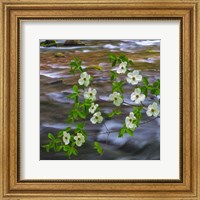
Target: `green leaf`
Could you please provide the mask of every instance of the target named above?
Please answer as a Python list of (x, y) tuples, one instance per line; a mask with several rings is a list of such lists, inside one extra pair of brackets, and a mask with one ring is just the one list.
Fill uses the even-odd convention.
[(112, 81), (116, 80), (117, 76), (117, 73), (114, 71), (110, 71), (110, 80)]
[(155, 93), (156, 96), (160, 95), (160, 89), (157, 89)]
[(127, 130), (123, 127), (124, 128), (121, 128), (119, 132), (118, 137), (123, 137), (123, 136), (126, 131)]
[(118, 57), (114, 54), (110, 54), (109, 57), (110, 61), (116, 60), (117, 58)]
[(67, 132), (69, 132), (71, 129), (71, 127), (68, 127), (64, 130)]
[(102, 154), (103, 152), (103, 150), (100, 144), (98, 143), (100, 142), (94, 142), (94, 149), (96, 149), (98, 153), (98, 154)]
[(100, 71), (102, 71), (104, 69), (100, 66), (88, 66), (87, 69), (96, 69)]
[(73, 118), (76, 120), (78, 120), (78, 115), (77, 111), (74, 111), (73, 114)]
[(70, 148), (68, 145), (63, 145), (63, 151), (67, 152)]
[(131, 130), (127, 128), (126, 127), (126, 131), (129, 135), (133, 136), (134, 134), (135, 133)]
[(45, 148), (46, 152), (49, 152), (49, 148), (50, 150), (49, 145), (44, 145), (41, 147)]
[(74, 121), (73, 118), (74, 117), (68, 117), (66, 121), (68, 123), (72, 123)]
[(61, 146), (56, 146), (55, 148), (55, 152), (60, 152), (61, 151), (63, 147)]
[(147, 78), (145, 77), (143, 77), (143, 80), (142, 80), (145, 86), (148, 86), (149, 84), (149, 82)]
[(114, 60), (112, 63), (112, 67), (114, 67), (116, 64), (117, 60)]
[(70, 146), (70, 147), (67, 152), (69, 157), (72, 155), (78, 156), (77, 155), (78, 153), (75, 147), (74, 146)]
[(52, 143), (49, 143), (49, 149), (53, 149), (55, 147), (55, 143), (54, 142), (50, 142)]
[(58, 133), (58, 137), (62, 137), (63, 135), (63, 131), (59, 131)]
[(148, 90), (146, 86), (143, 86), (139, 89), (141, 89), (141, 93), (143, 93), (147, 98), (148, 94)]
[(55, 138), (53, 134), (52, 133), (48, 133), (48, 138), (52, 140), (56, 139)]
[(70, 63), (71, 68), (70, 72), (71, 70), (71, 73), (75, 74), (76, 71), (80, 71), (83, 72), (84, 71), (81, 66), (82, 61), (78, 58), (75, 57)]
[(75, 93), (79, 93), (79, 90), (77, 85), (74, 85), (73, 88), (73, 90)]
[(77, 95), (76, 93), (73, 93), (69, 95), (66, 97), (69, 99), (74, 99), (78, 96)]
[(112, 92), (116, 92), (123, 93), (123, 88), (122, 87), (124, 83), (124, 81), (120, 81), (118, 82), (114, 82), (112, 83), (113, 87), (112, 88)]
[(113, 110), (112, 112), (108, 114), (108, 117), (112, 118), (114, 115), (120, 115), (121, 113), (121, 111), (119, 110)]
[(158, 89), (151, 89), (151, 94), (155, 94), (157, 90)]
[(128, 63), (130, 66), (134, 66), (134, 62), (131, 60), (129, 60)]
[(84, 122), (82, 123), (78, 123), (76, 126), (76, 128), (83, 129), (85, 127), (85, 123)]
[(56, 138), (54, 141), (56, 144), (61, 143), (61, 139), (60, 138)]
[(119, 56), (120, 61), (123, 62), (125, 61), (128, 62), (128, 58), (123, 54)]
[(85, 119), (86, 117), (84, 112), (77, 111), (78, 114), (80, 118)]

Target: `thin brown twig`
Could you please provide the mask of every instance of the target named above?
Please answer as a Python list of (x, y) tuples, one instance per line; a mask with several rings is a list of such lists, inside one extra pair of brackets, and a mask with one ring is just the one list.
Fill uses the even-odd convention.
[(139, 124), (142, 125), (150, 122), (158, 118), (161, 118), (158, 116), (156, 117), (142, 123)]

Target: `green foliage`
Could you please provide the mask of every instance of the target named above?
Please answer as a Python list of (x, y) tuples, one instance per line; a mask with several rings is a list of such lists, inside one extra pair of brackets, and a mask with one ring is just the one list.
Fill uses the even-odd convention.
[(67, 122), (75, 122), (73, 121), (80, 119), (78, 118), (82, 119), (85, 119), (87, 114), (87, 110), (84, 109), (84, 107), (82, 107), (80, 103), (75, 103), (73, 108), (69, 111), (68, 116)]
[(157, 95), (156, 96), (160, 95), (160, 79), (159, 79), (151, 85), (148, 86), (148, 90), (152, 93), (151, 94)]
[(125, 133), (130, 134), (128, 135), (132, 136), (134, 135), (134, 131), (126, 127), (125, 124), (124, 125), (120, 130), (118, 136), (119, 137), (123, 137)]
[(142, 86), (140, 86), (141, 91), (144, 95), (145, 93), (146, 98), (148, 95), (148, 91), (152, 94), (156, 95), (157, 97), (160, 93), (160, 79), (159, 79), (152, 84), (149, 84), (149, 82), (147, 78), (145, 77), (143, 77), (143, 81), (142, 79), (144, 85)]
[(112, 81), (116, 80), (117, 76), (118, 76), (116, 72), (114, 71), (110, 71), (110, 80)]
[(142, 80), (145, 86), (148, 86), (149, 84), (149, 82), (147, 78), (145, 77), (144, 76)]
[(100, 71), (102, 71), (102, 67), (100, 66), (88, 66), (87, 69), (96, 69)]
[(96, 149), (97, 153), (101, 155), (103, 152), (103, 150), (99, 143), (100, 142), (94, 142), (94, 149)]
[(74, 85), (72, 89), (73, 89), (74, 92), (66, 97), (69, 99), (73, 99), (75, 104), (77, 104), (79, 102), (78, 98), (80, 93), (79, 89), (77, 85)]
[(109, 57), (110, 62), (112, 63), (112, 67), (114, 67), (116, 65), (117, 61), (117, 56), (114, 54), (110, 54)]
[(53, 134), (52, 133), (48, 133), (48, 138), (52, 140), (56, 139), (55, 138)]
[(134, 120), (134, 124), (138, 127), (142, 117), (142, 112), (143, 106), (139, 106), (141, 107), (135, 107), (133, 110), (133, 112), (136, 118), (136, 120)]
[(108, 114), (108, 117), (111, 118), (115, 116), (116, 115), (120, 115), (121, 113), (121, 111), (119, 110), (113, 110), (112, 112)]
[(113, 87), (112, 88), (112, 92), (118, 92), (122, 94), (123, 94), (124, 91), (122, 87), (123, 87), (124, 81), (120, 81), (118, 82), (114, 82), (112, 83)]
[(123, 62), (127, 62), (127, 67), (131, 67), (135, 65), (134, 64), (132, 60), (130, 60), (124, 55), (123, 54), (119, 56), (117, 56), (114, 54), (109, 54), (109, 59), (112, 64), (112, 67), (117, 66), (115, 65), (119, 64)]
[(82, 62), (79, 58), (75, 57), (70, 63), (71, 70), (69, 71), (74, 74), (78, 71), (83, 72), (84, 72), (84, 70), (81, 66)]

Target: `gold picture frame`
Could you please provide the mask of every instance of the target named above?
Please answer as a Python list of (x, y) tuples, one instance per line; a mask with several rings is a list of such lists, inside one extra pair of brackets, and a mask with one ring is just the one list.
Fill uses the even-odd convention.
[[(0, 74), (0, 134), (0, 181), (0, 199), (4, 200), (27, 199), (81, 199), (100, 199), (104, 200), (109, 199), (161, 199), (180, 199), (200, 200), (200, 167), (199, 158), (200, 146), (199, 123), (199, 104), (200, 78), (199, 51), (200, 39), (199, 34), (200, 8), (199, 1), (190, 1), (174, 0), (166, 1), (126, 0), (128, 1), (112, 0), (88, 0), (82, 1), (76, 0), (72, 1), (62, 0), (58, 1), (54, 0), (31, 0), (33, 1), (25, 0), (1, 0), (0, 4), (1, 12), (1, 32), (0, 39), (1, 53), (0, 59), (1, 63)], [(20, 51), (20, 31), (19, 29), (21, 20), (38, 20), (47, 19), (51, 20), (68, 19), (109, 19), (153, 19), (180, 20), (181, 26), (181, 74), (180, 81), (182, 86), (181, 93), (181, 118), (180, 122), (181, 126), (181, 150), (180, 154), (181, 162), (181, 172), (180, 179), (175, 181), (171, 180), (132, 180), (117, 180), (81, 181), (71, 180), (67, 181), (51, 180), (44, 181), (38, 180), (23, 181), (19, 179), (19, 139), (20, 135), (19, 130), (19, 81)]]

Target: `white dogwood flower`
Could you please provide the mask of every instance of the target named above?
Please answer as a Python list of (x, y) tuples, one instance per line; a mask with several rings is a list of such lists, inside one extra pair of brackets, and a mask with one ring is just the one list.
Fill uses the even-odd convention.
[(86, 90), (84, 93), (84, 97), (85, 99), (89, 99), (93, 101), (97, 100), (96, 99), (96, 93), (97, 93), (96, 89), (89, 88), (87, 92)]
[(95, 112), (99, 105), (97, 104), (92, 103), (90, 109), (89, 107), (89, 112), (92, 114)]
[(152, 116), (157, 117), (159, 114), (160, 113), (158, 105), (155, 101), (153, 104), (149, 105), (146, 112), (147, 116), (150, 116), (148, 117)]
[(103, 121), (103, 117), (101, 116), (101, 112), (96, 112), (90, 120), (93, 124), (100, 123)]
[(65, 145), (68, 145), (70, 142), (70, 133), (67, 133), (65, 130), (63, 133), (63, 141)]
[(126, 127), (132, 130), (134, 130), (136, 127), (137, 126), (133, 123), (136, 118), (137, 117), (135, 117), (133, 112), (131, 112), (130, 111), (129, 116), (126, 117), (125, 120)]
[(123, 100), (120, 93), (116, 92), (113, 93), (109, 95), (109, 100), (112, 101), (113, 101), (114, 105), (119, 106), (120, 106), (123, 101)]
[(81, 133), (77, 133), (77, 136), (74, 136), (74, 138), (75, 142), (78, 147), (83, 146), (81, 145), (85, 142), (85, 138)]
[(127, 82), (133, 85), (139, 84), (137, 83), (141, 81), (142, 81), (142, 77), (143, 76), (139, 75), (139, 71), (137, 70), (132, 71), (134, 72), (130, 72), (126, 75), (129, 76), (127, 78)]
[(128, 62), (122, 62), (119, 66), (117, 70), (117, 73), (120, 74), (124, 74), (126, 72), (127, 68), (126, 69), (127, 63)]
[(82, 72), (84, 73), (81, 73), (80, 78), (78, 81), (79, 84), (82, 85), (86, 86), (86, 87), (90, 84), (90, 80), (91, 76), (86, 72)]
[(134, 92), (131, 94), (131, 99), (133, 102), (134, 100), (136, 104), (140, 103), (140, 102), (144, 101), (145, 97), (145, 95), (143, 94), (141, 94), (141, 89), (139, 88), (135, 88)]

